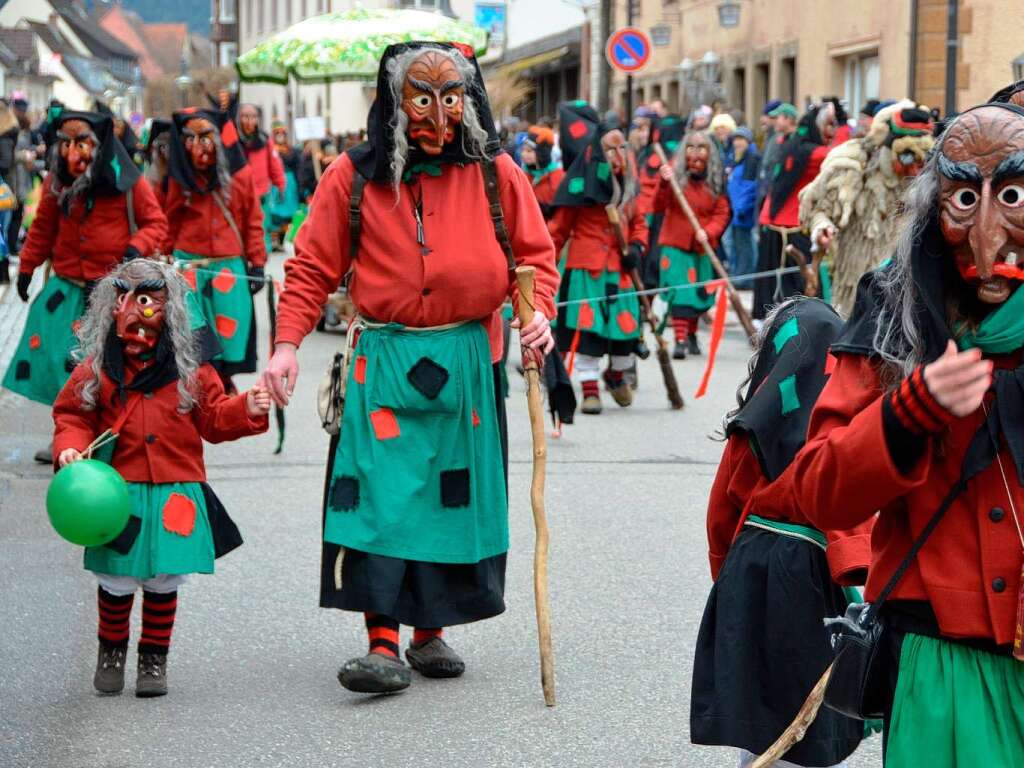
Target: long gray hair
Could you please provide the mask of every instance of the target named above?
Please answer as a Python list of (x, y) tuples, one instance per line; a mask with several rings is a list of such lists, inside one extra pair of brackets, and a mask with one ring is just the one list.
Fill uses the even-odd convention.
[[(95, 154), (84, 172), (69, 185), (65, 185), (61, 179), (62, 159), (60, 155), (60, 141), (53, 143), (48, 167), (51, 191), (58, 199), (59, 206), (65, 215), (69, 215), (71, 205), (74, 200), (84, 195), (92, 186), (96, 158)], [(100, 145), (95, 133), (90, 131), (85, 135), (93, 140), (98, 153)]]
[[(397, 203), (404, 170), (409, 154), (409, 146), (406, 132), (408, 125), (408, 116), (401, 107), (404, 82), (410, 65), (427, 51), (434, 50), (449, 58), (455, 65), (464, 82), (471, 83), (476, 79), (476, 69), (459, 51), (446, 49), (439, 46), (425, 46), (402, 52), (387, 62), (388, 84), (396, 109), (391, 121), (394, 146), (392, 152), (390, 165), (392, 185), (395, 191)], [(462, 132), (462, 147), (467, 156), (476, 160), (491, 159), (487, 147), (489, 136), (481, 123), (473, 100), (467, 96), (463, 99)]]
[(709, 150), (705, 179), (709, 189), (715, 197), (720, 196), (724, 189), (724, 170), (721, 156), (718, 146), (711, 133), (707, 131), (689, 131), (684, 136), (676, 153), (673, 163), (676, 179), (679, 184), (680, 188), (685, 188), (688, 182), (689, 176), (686, 166), (685, 148), (695, 137), (702, 136), (707, 143)]
[(173, 266), (147, 259), (139, 258), (118, 266), (97, 284), (91, 295), (90, 303), (78, 333), (80, 348), (76, 355), (78, 359), (87, 361), (92, 375), (84, 382), (80, 395), (84, 410), (95, 410), (104, 362), (106, 342), (114, 322), (114, 313), (118, 298), (123, 292), (115, 283), (120, 282), (134, 286), (149, 280), (163, 281), (167, 293), (167, 299), (164, 309), (164, 334), (168, 336), (178, 374), (179, 413), (188, 413), (195, 404), (195, 377), (200, 364), (198, 344), (192, 331), (187, 301), (189, 286)]

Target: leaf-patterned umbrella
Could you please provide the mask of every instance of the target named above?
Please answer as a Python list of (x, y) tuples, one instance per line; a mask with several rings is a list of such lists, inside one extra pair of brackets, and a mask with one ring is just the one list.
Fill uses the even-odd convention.
[(242, 81), (287, 84), (290, 75), (300, 82), (324, 82), (344, 80), (371, 80), (375, 77), (381, 56), (388, 45), (412, 41), (460, 42), (469, 45), (480, 55), (487, 51), (487, 30), (430, 11), (356, 8), (308, 18), (269, 38), (237, 58), (236, 67)]

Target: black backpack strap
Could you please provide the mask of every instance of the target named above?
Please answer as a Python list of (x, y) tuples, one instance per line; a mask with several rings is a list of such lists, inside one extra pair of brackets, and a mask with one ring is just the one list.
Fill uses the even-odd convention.
[(361, 174), (358, 169), (354, 169), (352, 180), (348, 210), (349, 216), (350, 245), (349, 250), (350, 260), (354, 261), (358, 256), (361, 232), (361, 203), (365, 186), (367, 182), (366, 177)]
[(510, 273), (515, 271), (516, 265), (514, 255), (501, 204), (496, 161), (492, 158), (485, 158), (480, 164), (482, 174), (484, 179), (485, 189), (489, 205), (489, 209), (497, 241), (506, 257)]

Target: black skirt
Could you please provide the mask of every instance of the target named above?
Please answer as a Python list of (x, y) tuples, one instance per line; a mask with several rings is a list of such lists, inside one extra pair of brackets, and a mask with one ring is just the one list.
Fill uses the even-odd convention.
[[(758, 754), (769, 748), (792, 722), (809, 693), (834, 658), (822, 619), (842, 615), (847, 602), (841, 589), (832, 583), (824, 551), (815, 544), (749, 526), (736, 538), (709, 597), (698, 635), (691, 695), (691, 741), (696, 744), (734, 746)], [(823, 707), (805, 736), (783, 758), (803, 766), (831, 766), (844, 760), (858, 747), (863, 735), (864, 724)]]
[[(754, 280), (752, 316), (756, 319), (764, 319), (771, 307), (793, 296), (802, 294), (804, 290), (804, 278), (800, 272), (792, 272), (780, 276), (770, 275)], [(777, 231), (768, 227), (760, 227), (757, 272), (764, 272), (778, 269), (783, 261), (783, 244), (782, 235)], [(810, 253), (810, 239), (802, 233), (796, 232), (788, 235), (788, 242), (804, 253)], [(795, 262), (787, 258), (785, 266), (796, 266)]]
[[(505, 610), (504, 595), (506, 559), (505, 552), (472, 564), (446, 564), (400, 559), (344, 548), (323, 540), (322, 545), (320, 606), (352, 611), (380, 613), (410, 627), (437, 628), (474, 622), (501, 614)], [(499, 368), (497, 364), (493, 368), (498, 421), (507, 493), (508, 457), (507, 420), (504, 399), (500, 393)], [(338, 439), (335, 435), (330, 442), (324, 497), (326, 501)]]

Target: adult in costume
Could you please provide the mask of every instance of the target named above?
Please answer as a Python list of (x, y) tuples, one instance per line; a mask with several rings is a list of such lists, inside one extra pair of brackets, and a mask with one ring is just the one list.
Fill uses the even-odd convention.
[(292, 221), (300, 205), (298, 182), (301, 158), (298, 150), (290, 144), (287, 129), (281, 121), (275, 121), (272, 127), (274, 149), (281, 161), (284, 178), (284, 189), (279, 191), (277, 187), (270, 189), (270, 222), (271, 232), (282, 235)]
[[(870, 521), (851, 531), (821, 531), (812, 526), (796, 504), (792, 461), (803, 443), (814, 402), (828, 378), (829, 345), (837, 338), (843, 323), (831, 307), (816, 299), (797, 298), (785, 302), (769, 317), (758, 337), (758, 349), (750, 363), (750, 374), (737, 408), (725, 418), (726, 446), (709, 499), (707, 525), (711, 573), (714, 581), (698, 634), (691, 698), (691, 738), (694, 743), (734, 746), (742, 750), (741, 767), (766, 750), (793, 720), (807, 693), (832, 661), (833, 653), (822, 620), (843, 613), (848, 602), (840, 585), (862, 585), (870, 558)], [(800, 742), (786, 754), (786, 765), (826, 766), (840, 763), (858, 746), (863, 732), (863, 723), (824, 709)]]
[[(1024, 108), (1011, 104), (987, 104), (953, 117), (905, 198), (905, 220), (892, 261), (862, 279), (854, 311), (842, 336), (832, 347), (837, 362), (812, 414), (806, 446), (795, 460), (796, 496), (809, 520), (819, 528), (847, 528), (876, 517), (865, 598), (878, 609), (880, 592), (901, 569), (888, 601), (881, 604), (883, 674), (870, 682), (884, 695), (887, 767), (928, 766), (939, 768), (1024, 764), (1024, 666), (1021, 662), (1022, 611), (1024, 437), (1022, 433), (1021, 354), (1024, 349), (1024, 295), (1019, 255), (1024, 247)], [(924, 545), (912, 556), (914, 542)]]
[[(36, 402), (51, 405), (75, 366), (69, 355), (76, 346), (75, 328), (85, 308), (92, 285), (120, 262), (154, 254), (165, 242), (168, 224), (148, 184), (114, 136), (111, 118), (94, 113), (63, 111), (52, 123), (54, 145), (38, 208), (21, 253), (17, 285), (18, 296), (27, 303), (33, 272), (49, 258), (53, 272), (33, 301), (20, 342), (4, 378), (3, 386)], [(48, 464), (52, 459), (47, 448), (36, 455), (37, 460)]]
[(636, 162), (641, 186), (640, 205), (646, 211), (649, 229), (648, 248), (641, 266), (641, 277), (646, 288), (659, 285), (660, 233), (664, 220), (664, 214), (654, 211), (654, 202), (660, 188), (660, 170), (662, 163), (654, 148), (655, 143), (659, 143), (670, 157), (678, 150), (685, 132), (685, 121), (680, 117), (672, 114), (653, 119), (648, 145), (638, 153)]
[(545, 219), (549, 219), (553, 214), (552, 204), (557, 190), (564, 176), (564, 170), (551, 158), (556, 140), (552, 129), (537, 125), (530, 127), (521, 150), (521, 160), (524, 168), (531, 177), (534, 193)]
[(443, 627), (489, 618), (502, 612), (506, 553), (508, 544), (507, 503), (503, 474), (504, 408), (495, 387), (502, 350), (500, 309), (513, 288), (511, 266), (533, 264), (537, 274), (535, 319), (521, 331), (522, 342), (540, 355), (552, 347), (549, 325), (558, 278), (551, 243), (526, 174), (500, 150), (480, 72), (471, 49), (462, 45), (414, 42), (389, 46), (381, 60), (375, 101), (368, 121), (368, 139), (333, 162), (320, 180), (308, 218), (295, 240), (296, 255), (286, 263), (286, 283), (279, 305), (277, 349), (263, 376), (279, 403), (287, 403), (298, 373), (295, 349), (318, 322), (321, 307), (347, 274), (361, 330), (350, 357), (340, 437), (333, 439), (325, 492), (321, 605), (365, 613), (370, 653), (344, 663), (338, 679), (349, 690), (378, 693), (399, 691), (409, 686), (412, 674), (399, 658), (399, 624), (416, 628), (405, 656), (415, 669), (430, 677), (458, 677), (465, 663), (442, 638)]
[(172, 121), (157, 118), (153, 120), (150, 125), (145, 147), (146, 164), (145, 169), (145, 175), (161, 208), (165, 209), (169, 179), (169, 150), (172, 137)]
[(254, 185), (263, 213), (263, 226), (265, 234), (265, 250), (270, 253), (272, 246), (270, 235), (271, 227), (271, 185), (283, 196), (285, 192), (285, 180), (283, 163), (260, 125), (261, 114), (259, 108), (252, 104), (242, 104), (238, 110), (237, 123), (245, 156), (250, 166)]
[[(639, 304), (630, 275), (639, 265), (646, 249), (648, 232), (644, 209), (639, 205), (639, 184), (623, 131), (606, 123), (598, 125), (585, 149), (576, 156), (561, 183), (554, 199), (555, 213), (548, 225), (557, 252), (569, 242), (559, 299), (569, 303), (559, 309), (557, 333), (559, 350), (564, 356), (575, 355), (575, 367), (583, 392), (582, 413), (599, 414), (602, 408), (599, 391), (600, 361), (606, 354), (611, 356), (606, 382), (614, 400), (622, 407), (630, 406), (633, 395), (624, 373), (632, 366), (632, 353), (641, 334)], [(617, 210), (618, 226), (612, 222), (609, 207)]]
[(150, 697), (167, 694), (166, 664), (177, 607), (177, 591), (188, 573), (214, 573), (214, 559), (242, 544), (237, 529), (206, 482), (202, 441), (221, 442), (267, 431), (271, 399), (261, 387), (233, 397), (225, 395), (220, 379), (205, 359), (210, 344), (203, 343), (205, 326), (196, 327), (189, 309), (187, 284), (172, 267), (150, 260), (138, 260), (118, 267), (97, 285), (80, 332), (84, 356), (54, 403), (54, 450), (59, 468), (83, 458), (88, 447), (107, 429), (118, 435), (111, 456), (105, 458), (127, 482), (132, 514), (124, 530), (110, 544), (85, 549), (85, 568), (95, 573), (98, 581), (99, 645), (94, 685), (100, 693), (115, 694), (123, 690), (131, 608), (136, 590), (143, 590), (142, 629), (138, 647), (137, 696)]
[[(836, 127), (834, 106), (830, 101), (813, 106), (803, 115), (794, 134), (781, 145), (769, 171), (771, 178), (769, 192), (761, 210), (759, 222), (761, 226), (757, 272), (765, 272), (780, 269), (790, 263), (785, 249), (791, 244), (806, 255), (810, 252), (810, 240), (801, 230), (799, 219), (799, 192), (816, 178), (827, 153)], [(762, 277), (755, 281), (752, 317), (763, 321), (770, 307), (786, 298), (804, 292), (804, 276), (799, 272)]]
[(801, 227), (810, 233), (811, 246), (825, 252), (834, 244), (832, 291), (833, 303), (845, 317), (852, 311), (859, 279), (890, 252), (896, 237), (897, 210), (908, 183), (920, 170), (934, 143), (929, 109), (907, 99), (879, 110), (866, 135), (840, 144), (828, 153), (816, 178), (799, 193)]
[(174, 113), (171, 139), (167, 204), (170, 248), (176, 260), (186, 265), (186, 278), (195, 290), (206, 321), (219, 335), (222, 351), (213, 362), (228, 391), (233, 391), (232, 375), (256, 371), (256, 329), (252, 295), (262, 290), (266, 255), (263, 238), (262, 212), (250, 169), (241, 150), (232, 122), (224, 112), (204, 109), (188, 109)]
[[(670, 310), (675, 338), (674, 359), (685, 359), (687, 354), (701, 354), (697, 336), (698, 319), (713, 305), (713, 292), (703, 287), (693, 288), (688, 285), (713, 279), (715, 270), (703, 250), (704, 245), (716, 248), (730, 220), (731, 215), (728, 197), (725, 191), (720, 154), (708, 132), (690, 132), (686, 134), (673, 162), (662, 166), (660, 184), (653, 209), (665, 215), (659, 238), (659, 285), (665, 287), (676, 286), (665, 294)], [(674, 175), (700, 225), (696, 232), (674, 195), (670, 182)]]

